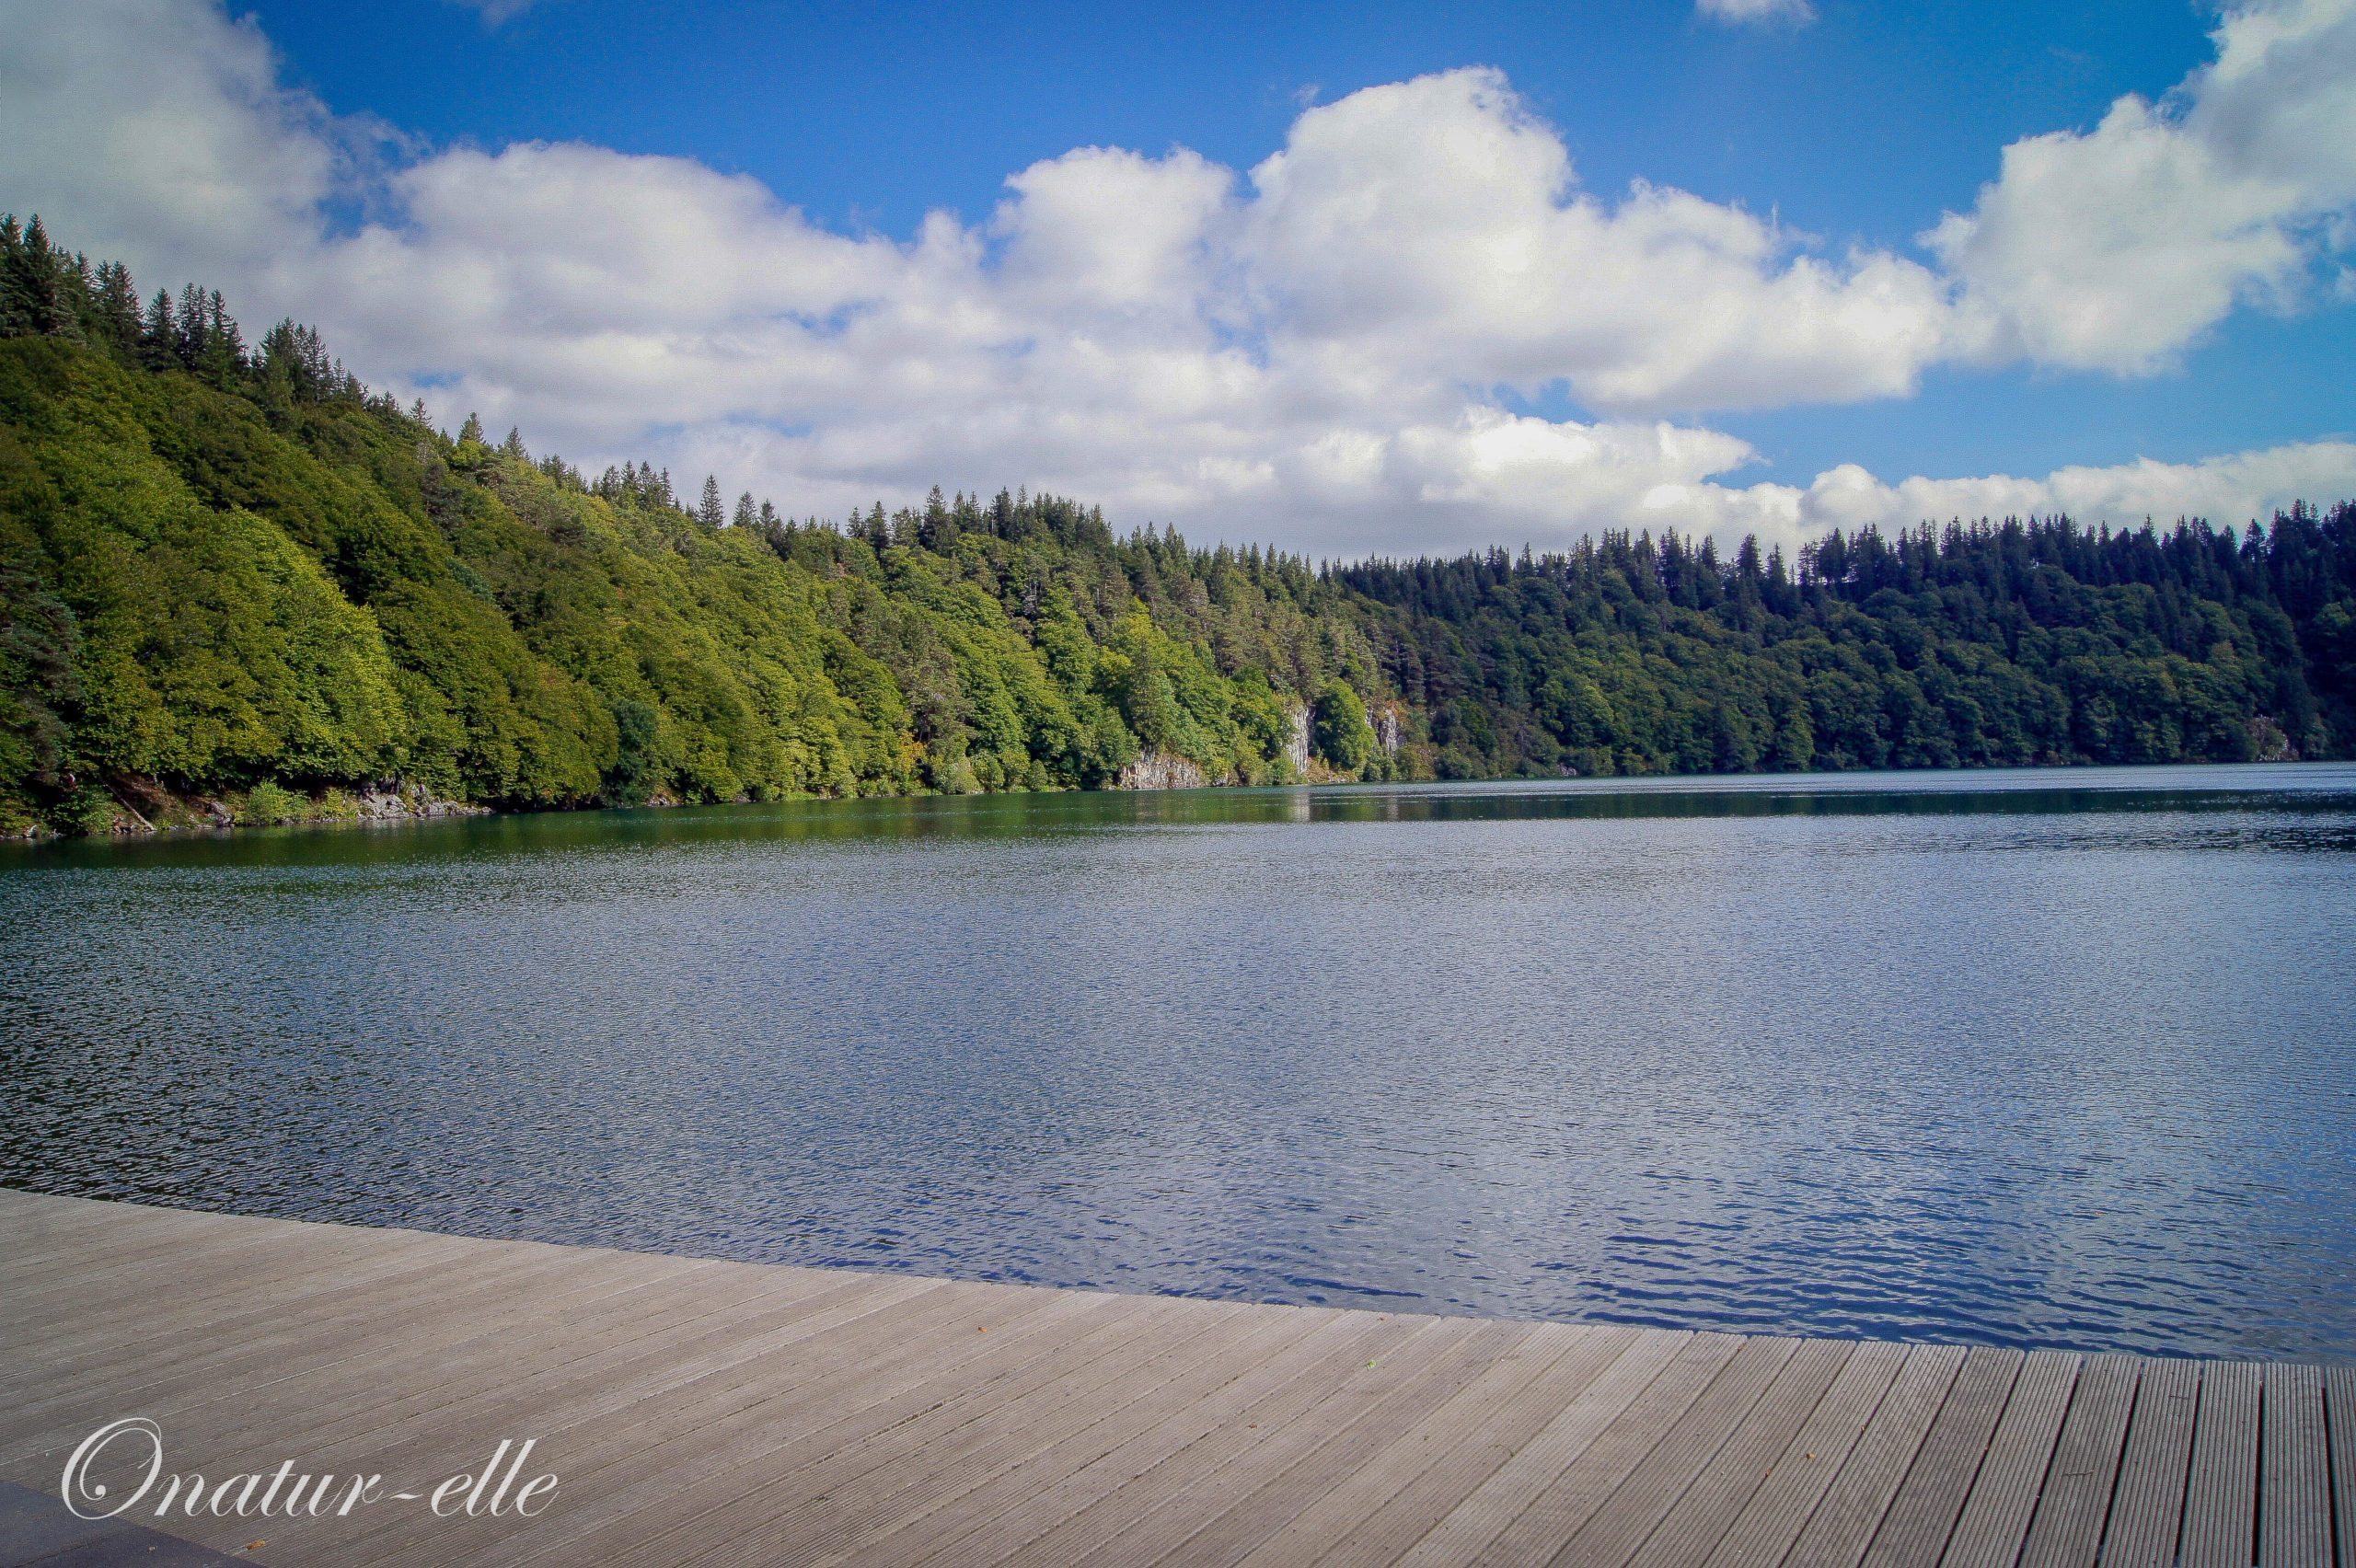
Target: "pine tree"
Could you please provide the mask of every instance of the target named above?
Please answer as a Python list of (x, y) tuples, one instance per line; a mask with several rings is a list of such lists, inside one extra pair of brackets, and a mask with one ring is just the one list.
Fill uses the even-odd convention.
[(149, 371), (161, 371), (177, 363), (174, 323), (176, 318), (173, 300), (167, 290), (159, 288), (149, 304), (139, 337), (140, 363)]
[(205, 334), (201, 368), (206, 379), (217, 388), (227, 390), (241, 378), (247, 367), (241, 333), (237, 322), (226, 311), (223, 294), (215, 288), (207, 294), (205, 307)]
[(756, 526), (757, 519), (753, 498), (750, 491), (741, 493), (735, 506), (732, 520), (732, 525), (742, 528), (750, 528)]
[(104, 341), (125, 360), (136, 359), (142, 335), (142, 317), (137, 296), (127, 265), (111, 261), (99, 266), (93, 314)]
[(478, 415), (471, 410), (458, 436), (459, 443), (463, 444), (470, 442), (479, 445), (485, 443), (484, 432)]
[(528, 461), (528, 454), (520, 435), (520, 426), (512, 426), (501, 448), (504, 455), (521, 461)]
[(0, 336), (44, 335), (77, 340), (83, 339), (82, 319), (89, 306), (90, 285), (87, 260), (52, 244), (38, 214), (19, 232), (12, 214), (0, 219)]
[(702, 491), (701, 499), (696, 514), (699, 522), (708, 528), (717, 529), (724, 525), (727, 515), (715, 476), (708, 475)]
[(0, 338), (30, 335), (35, 331), (33, 303), (25, 285), (29, 278), (24, 259), (24, 236), (13, 213), (0, 215)]
[(945, 553), (953, 548), (958, 536), (958, 526), (939, 486), (931, 488), (918, 531), (918, 541), (928, 550)]
[(171, 344), (176, 362), (184, 370), (194, 372), (201, 367), (206, 348), (207, 329), (204, 291), (192, 282), (184, 285), (175, 315)]

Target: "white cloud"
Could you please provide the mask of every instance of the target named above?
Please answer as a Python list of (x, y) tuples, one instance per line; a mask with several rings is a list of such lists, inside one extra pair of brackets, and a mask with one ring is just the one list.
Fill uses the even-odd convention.
[[(2344, 81), (2297, 63), (2339, 37), (2314, 4), (2227, 18), (2216, 63), (2163, 109), (2127, 99), (2096, 131), (2020, 143), (1970, 217), (1949, 217), (1934, 247), (1946, 272), (1884, 250), (1825, 257), (1746, 210), (1641, 184), (1615, 203), (1582, 188), (1561, 140), (1491, 71), (1461, 71), (1369, 89), (1299, 114), (1283, 148), (1244, 175), (1192, 154), (1081, 148), (1013, 174), (999, 209), (974, 226), (936, 213), (907, 241), (828, 232), (756, 182), (683, 160), (562, 143), (375, 155), (387, 137), (281, 88), (266, 40), (202, 0), (100, 0), (71, 8), (0, 0), (0, 190), (79, 246), (130, 260), (148, 287), (194, 275), (227, 289), (248, 319), (311, 318), (368, 379), (593, 465), (651, 454), (685, 477), (712, 469), (799, 513), (1016, 480), (1103, 501), (1116, 518), (1334, 553), (1455, 548), (1501, 539), (1555, 545), (1599, 525), (1698, 528), (1792, 543), (1828, 524), (2066, 506), (2092, 516), (2246, 516), (2289, 499), (2356, 495), (2356, 448), (2332, 442), (2195, 464), (1887, 485), (1849, 466), (1803, 485), (1739, 482), (1758, 455), (1739, 439), (1670, 417), (1682, 410), (1907, 396), (1926, 366), (1969, 357), (2130, 369), (2160, 363), (2237, 296), (2286, 296), (2327, 229), (2284, 217), (2347, 205), (2349, 144), (2313, 144), (2348, 116)], [(1500, 388), (1535, 397), (1560, 384), (1599, 417), (1576, 422), (1508, 413)], [(2108, 220), (2078, 224), (2106, 191)], [(2032, 243), (2057, 224), (2069, 244)]]
[(456, 3), (481, 12), (486, 26), (494, 29), (532, 8), (537, 0), (455, 0)]
[(2348, 245), (2347, 210), (2356, 198), (2356, 0), (2292, 0), (2229, 12), (2215, 33), (2219, 56), (2156, 105), (2133, 95), (2118, 100), (2092, 133), (2060, 132), (2026, 139), (2004, 149), (2000, 179), (1984, 188), (1971, 214), (1949, 213), (1923, 238), (1959, 284), (1962, 328), (1976, 359), (2138, 374), (2165, 369), (2241, 302), (2285, 308), (2302, 299), (2319, 257)]
[(1940, 282), (1920, 264), (1875, 252), (1831, 262), (1799, 254), (1773, 225), (1740, 209), (1642, 185), (1614, 209), (1578, 188), (1559, 135), (1527, 112), (1498, 73), (1472, 69), (1368, 89), (1299, 117), (1284, 149), (1257, 167), (1240, 254), (1278, 313), (1271, 337), (1305, 364), (1347, 382), (1374, 375), (1532, 388), (1561, 377), (1587, 405), (1628, 413), (1902, 396), (1946, 349), (1946, 307)]
[(1907, 525), (1922, 520), (2065, 513), (2083, 519), (2137, 525), (2148, 517), (2164, 527), (2182, 516), (2202, 516), (2220, 525), (2237, 525), (2303, 499), (2356, 496), (2356, 444), (2336, 440), (2290, 444), (2182, 465), (2145, 461), (2107, 467), (2070, 467), (2038, 479), (2006, 476), (1944, 480), (1911, 478), (1896, 486), (1882, 485), (1856, 465), (1843, 465), (1820, 476), (1798, 500), (1798, 520), (1806, 526)]
[(1805, 26), (1817, 20), (1817, 14), (1810, 0), (1696, 0), (1696, 16), (1727, 25), (1784, 24), (1793, 26)]

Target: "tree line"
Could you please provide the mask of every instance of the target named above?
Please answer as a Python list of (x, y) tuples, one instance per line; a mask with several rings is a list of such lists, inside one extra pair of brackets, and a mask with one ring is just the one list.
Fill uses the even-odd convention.
[(864, 793), (1106, 788), (1150, 753), (1212, 783), (2255, 758), (2346, 755), (2356, 735), (2356, 513), (2299, 506), (2264, 525), (2108, 530), (2058, 517), (1826, 535), (1796, 554), (1610, 531), (1565, 552), (1323, 564), (1260, 545), (1200, 547), (1152, 525), (1119, 535), (1095, 505), (1020, 488), (800, 519), (710, 478), (681, 496), (665, 468), (630, 462), (593, 476), (468, 418), (455, 435), (351, 375), (311, 327), (283, 320), (250, 348), (218, 292), (192, 284), (140, 302), (127, 268), (66, 252), (40, 225), (6, 218), (0, 226), (0, 818), (8, 831), (103, 829), (136, 801), (318, 802), (378, 779), (512, 809)]

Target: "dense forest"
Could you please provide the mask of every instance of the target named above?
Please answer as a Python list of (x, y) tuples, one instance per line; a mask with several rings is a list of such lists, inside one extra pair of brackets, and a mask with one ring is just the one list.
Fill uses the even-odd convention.
[(1322, 565), (1262, 547), (1202, 548), (1153, 525), (1118, 536), (1095, 507), (1018, 489), (820, 522), (633, 464), (592, 476), (468, 421), (454, 436), (348, 375), (313, 329), (284, 320), (250, 347), (219, 294), (193, 284), (142, 301), (121, 264), (93, 264), (10, 217), (0, 228), (0, 827), (11, 833), (347, 814), (382, 792), (515, 808), (833, 795), (1339, 779), (2235, 760), (2349, 755), (2356, 741), (2356, 507), (2297, 508), (2261, 525), (2088, 530), (2063, 517), (1826, 536), (1789, 560), (1747, 541), (1727, 559), (1709, 541), (1609, 533), (1567, 553)]

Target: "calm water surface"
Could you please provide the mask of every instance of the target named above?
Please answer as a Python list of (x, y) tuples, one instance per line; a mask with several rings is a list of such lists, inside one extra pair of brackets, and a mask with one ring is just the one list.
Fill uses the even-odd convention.
[(0, 1184), (258, 1213), (784, 1262), (1216, 1297), (1761, 1331), (2356, 1360), (2356, 767), (2301, 767), (932, 800), (600, 813), (13, 850), (0, 855)]

